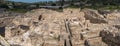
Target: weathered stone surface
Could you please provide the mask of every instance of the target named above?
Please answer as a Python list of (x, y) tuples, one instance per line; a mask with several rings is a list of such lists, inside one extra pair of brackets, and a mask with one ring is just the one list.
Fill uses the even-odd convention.
[[(9, 19), (4, 19), (7, 20), (5, 25), (7, 26), (0, 26), (5, 28), (5, 34), (4, 32), (5, 38), (5, 39), (10, 45), (17, 46), (86, 46), (86, 44), (83, 44), (87, 42), (88, 45), (93, 46), (107, 46), (105, 43), (109, 44), (108, 45), (108, 46), (112, 44), (110, 44), (106, 43), (110, 40), (108, 39), (105, 40), (107, 41), (101, 41), (105, 39), (104, 38), (103, 35), (106, 38), (107, 34), (104, 35), (104, 34), (101, 35), (102, 37), (102, 39), (101, 39), (100, 34), (101, 31), (105, 29), (113, 30), (113, 28), (107, 28), (110, 27), (114, 27), (114, 31), (115, 29), (119, 30), (119, 23), (116, 21), (119, 21), (119, 15), (117, 18), (118, 12), (115, 16), (110, 13), (106, 14), (109, 16), (103, 16), (100, 14), (99, 14), (97, 10), (87, 9), (83, 10), (79, 9), (75, 9), (67, 8), (68, 9), (63, 9), (63, 12), (58, 12), (53, 10), (43, 9), (36, 9), (26, 13), (24, 15), (18, 16), (11, 18), (9, 22), (11, 23), (9, 24), (6, 23)], [(1, 23), (5, 20), (0, 18), (2, 20), (0, 21)], [(109, 38), (109, 36), (113, 36), (114, 35), (109, 35), (107, 38)], [(117, 35), (119, 34), (114, 33)], [(113, 21), (115, 20), (116, 22)], [(110, 42), (112, 42), (111, 40)]]
[(109, 46), (103, 42), (102, 43), (102, 38), (100, 37), (95, 38), (89, 39), (85, 41), (85, 46)]
[(113, 25), (115, 28), (120, 29), (120, 25)]
[(100, 36), (101, 36), (104, 42), (105, 42), (110, 46), (119, 46), (120, 44), (120, 31), (118, 29), (114, 28), (111, 27), (111, 28), (104, 29), (104, 30), (100, 32)]
[(107, 14), (106, 17), (108, 21), (108, 24), (113, 25), (120, 25), (120, 15), (119, 17), (120, 13), (109, 13), (111, 14)]
[(83, 10), (85, 14), (85, 17), (88, 21), (89, 19), (91, 23), (107, 23), (107, 20), (103, 17), (105, 16), (100, 15), (97, 11), (98, 10), (87, 9), (85, 9)]
[(5, 39), (5, 38), (0, 35), (0, 42), (1, 44), (0, 45), (3, 46), (10, 46), (10, 45)]
[(109, 14), (113, 12), (114, 11), (106, 10), (99, 9), (98, 12), (103, 15)]

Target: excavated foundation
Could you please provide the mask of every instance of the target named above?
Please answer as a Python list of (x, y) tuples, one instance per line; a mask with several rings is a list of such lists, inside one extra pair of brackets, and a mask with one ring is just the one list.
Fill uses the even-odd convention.
[[(11, 24), (5, 24), (5, 26), (4, 27), (0, 27), (0, 33), (2, 36), (6, 36), (1, 40), (0, 38), (0, 41), (4, 41), (6, 42), (1, 42), (1, 46), (2, 45), (6, 46), (6, 44), (9, 46), (108, 46), (112, 45), (114, 46), (116, 44), (110, 44), (112, 42), (119, 44), (119, 43), (112, 41), (110, 41), (110, 43), (107, 42), (107, 40), (113, 40), (108, 38), (108, 37), (112, 37), (113, 39), (117, 39), (111, 36), (115, 36), (113, 35), (106, 35), (105, 32), (107, 28), (108, 33), (111, 29), (114, 30), (119, 30), (119, 25), (120, 20), (116, 18), (120, 18), (119, 13), (109, 13), (103, 16), (104, 15), (98, 14), (100, 13), (96, 10), (88, 9), (76, 9), (66, 8), (68, 9), (63, 9), (63, 12), (59, 12), (51, 10), (45, 9), (36, 9), (26, 13), (25, 14), (21, 16), (17, 16), (14, 18), (9, 22)], [(115, 29), (112, 29), (113, 28)], [(119, 35), (118, 36), (119, 38)]]

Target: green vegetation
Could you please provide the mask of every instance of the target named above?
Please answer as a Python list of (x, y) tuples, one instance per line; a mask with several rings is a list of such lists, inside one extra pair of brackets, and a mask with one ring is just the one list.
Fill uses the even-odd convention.
[[(120, 9), (120, 0), (70, 0), (64, 1), (66, 0), (60, 0), (55, 2), (51, 1), (47, 2), (43, 2), (29, 3), (18, 2), (14, 2), (2, 0), (0, 0), (0, 8), (6, 8), (8, 10), (16, 12), (24, 12), (34, 9), (39, 8), (39, 6), (61, 6), (68, 5), (68, 4), (70, 5), (64, 8), (83, 8), (81, 9), (86, 8), (99, 9), (110, 9), (108, 10)], [(61, 9), (56, 9), (57, 11), (61, 11)]]
[(28, 11), (29, 10), (23, 9), (6, 9), (9, 11), (15, 12), (24, 13)]

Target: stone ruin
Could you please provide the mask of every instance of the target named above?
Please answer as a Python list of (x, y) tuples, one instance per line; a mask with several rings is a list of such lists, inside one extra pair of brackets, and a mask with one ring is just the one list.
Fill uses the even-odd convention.
[(1, 27), (0, 26), (0, 31), (3, 31), (2, 29), (4, 29), (4, 33), (2, 38), (0, 38), (0, 41), (1, 45), (6, 46), (119, 46), (119, 33), (120, 25), (119, 27), (120, 18), (119, 20), (120, 16), (119, 15), (120, 13), (110, 13), (105, 15), (105, 17), (98, 12), (97, 10), (87, 9), (82, 9), (84, 10), (78, 9), (73, 9), (67, 8), (69, 9), (64, 9), (63, 12), (59, 12), (51, 10), (45, 9), (36, 9), (29, 12), (28, 12), (22, 16), (17, 16), (11, 19), (10, 24), (3, 24), (6, 25)]

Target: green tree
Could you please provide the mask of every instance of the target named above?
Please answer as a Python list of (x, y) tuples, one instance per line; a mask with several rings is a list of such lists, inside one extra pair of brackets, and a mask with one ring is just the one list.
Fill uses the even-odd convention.
[(66, 0), (60, 0), (61, 6), (63, 6), (65, 1)]

